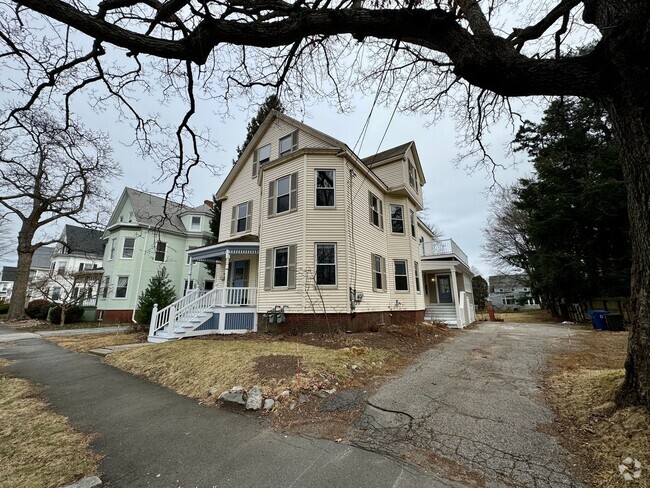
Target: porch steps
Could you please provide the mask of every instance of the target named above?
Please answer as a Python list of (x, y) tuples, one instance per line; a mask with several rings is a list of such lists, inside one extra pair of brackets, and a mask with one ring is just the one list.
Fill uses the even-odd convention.
[(458, 322), (456, 314), (455, 304), (430, 304), (425, 310), (425, 316), (424, 320), (430, 322), (435, 321), (444, 323), (450, 326), (457, 326)]

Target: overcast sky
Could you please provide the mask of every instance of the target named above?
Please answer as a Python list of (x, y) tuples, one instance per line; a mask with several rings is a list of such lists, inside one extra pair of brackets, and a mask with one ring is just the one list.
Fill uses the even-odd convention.
[[(383, 142), (379, 145), (390, 120), (392, 109), (375, 108), (362, 147), (355, 148), (358, 155), (364, 157), (411, 140), (415, 141), (425, 174), (424, 198), (429, 218), (443, 233), (444, 237), (451, 237), (469, 255), (470, 265), (474, 266), (486, 277), (494, 271), (481, 255), (482, 234), (481, 229), (486, 223), (489, 198), (487, 191), (493, 182), (491, 173), (482, 169), (470, 173), (464, 168), (454, 166), (455, 157), (467, 149), (459, 142), (455, 121), (443, 120), (427, 128), (428, 118), (421, 116), (396, 114), (391, 122)], [(220, 146), (220, 150), (209, 154), (214, 167), (222, 169), (217, 177), (205, 169), (194, 170), (191, 180), (192, 195), (189, 203), (197, 205), (217, 191), (234, 158), (237, 146), (243, 142), (248, 121), (257, 110), (257, 106), (249, 106), (248, 101), (242, 101), (238, 109), (231, 103), (230, 117), (226, 120), (216, 116), (206, 106), (202, 116), (210, 126), (212, 139)], [(116, 200), (125, 186), (133, 187), (155, 192), (165, 192), (170, 182), (153, 182), (157, 175), (153, 161), (144, 161), (126, 144), (132, 136), (131, 129), (126, 124), (116, 124), (112, 117), (106, 113), (99, 115), (88, 113), (88, 120), (95, 119), (92, 124), (110, 132), (115, 153), (115, 160), (123, 166), (123, 177), (112, 184)], [(344, 142), (353, 148), (358, 140), (371, 108), (371, 99), (360, 98), (351, 114), (339, 114), (327, 104), (311, 105), (303, 122)], [(520, 155), (516, 155), (519, 161), (513, 168), (513, 156), (507, 154), (507, 144), (513, 139), (513, 129), (502, 123), (492, 127), (486, 139), (490, 144), (491, 155), (507, 169), (498, 168), (495, 174), (499, 184), (506, 185), (530, 173), (530, 164)], [(526, 115), (530, 118), (538, 117), (534, 104), (526, 104)], [(5, 265), (16, 258), (6, 257)]]

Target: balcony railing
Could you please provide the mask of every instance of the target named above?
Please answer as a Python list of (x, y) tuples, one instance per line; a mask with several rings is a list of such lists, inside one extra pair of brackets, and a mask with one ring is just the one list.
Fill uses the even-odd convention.
[(460, 261), (469, 267), (468, 257), (452, 239), (444, 239), (446, 240), (430, 241), (421, 243), (421, 253), (422, 257), (451, 256), (455, 256)]

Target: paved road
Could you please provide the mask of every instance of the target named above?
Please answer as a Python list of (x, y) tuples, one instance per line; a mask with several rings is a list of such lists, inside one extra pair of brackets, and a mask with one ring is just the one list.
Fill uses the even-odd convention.
[[(134, 487), (260, 487), (373, 487), (415, 487), (430, 488), (463, 486), (424, 473), (389, 457), (347, 445), (286, 435), (266, 429), (253, 418), (199, 404), (195, 401), (106, 365), (94, 356), (73, 353), (41, 339), (32, 337), (0, 345), (0, 357), (15, 361), (7, 368), (16, 374), (44, 385), (44, 395), (55, 411), (68, 417), (80, 431), (99, 434), (92, 447), (104, 457), (101, 464), (102, 476), (111, 488)], [(0, 326), (0, 334), (9, 332)]]
[(522, 325), (485, 323), (473, 330), (461, 331), (451, 340), (428, 352), (403, 375), (384, 386), (370, 398), (355, 443), (366, 448), (429, 466), (443, 476), (463, 480), (469, 485), (543, 487), (572, 487), (581, 485), (566, 468), (571, 462), (566, 451), (543, 428), (553, 420), (553, 413), (543, 404), (539, 384), (548, 352), (568, 347), (570, 330), (564, 325)]

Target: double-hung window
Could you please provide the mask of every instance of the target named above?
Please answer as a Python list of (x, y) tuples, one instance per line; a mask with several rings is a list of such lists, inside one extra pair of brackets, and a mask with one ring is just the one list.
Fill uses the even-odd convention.
[(315, 172), (316, 190), (315, 188), (316, 196), (315, 207), (335, 207), (335, 170), (316, 170)]
[(296, 210), (297, 208), (297, 195), (298, 173), (291, 174), (269, 182), (268, 197), (268, 216), (272, 217), (276, 215)]
[(116, 244), (116, 238), (114, 238), (111, 240), (111, 244), (109, 258), (110, 260), (114, 259)]
[(117, 282), (115, 294), (115, 298), (126, 298), (129, 278), (128, 276), (119, 276)]
[(297, 130), (279, 139), (279, 156), (281, 157), (286, 155), (298, 149), (298, 132)]
[(57, 286), (55, 287), (53, 287), (51, 293), (51, 297), (50, 297), (52, 301), (56, 301), (60, 299), (61, 297), (61, 287)]
[(381, 200), (375, 195), (369, 191), (369, 201), (370, 223), (373, 225), (383, 230), (383, 205)]
[(294, 289), (296, 286), (296, 254), (297, 246), (295, 244), (273, 248), (266, 249), (266, 262), (264, 284), (265, 290), (270, 290), (275, 288), (284, 289)]
[(421, 291), (420, 280), (419, 262), (414, 262), (415, 278), (415, 282), (416, 290), (418, 293)]
[(252, 176), (253, 178), (257, 177), (258, 172), (261, 165), (270, 161), (271, 151), (271, 146), (272, 145), (268, 144), (255, 150), (253, 155)]
[(408, 281), (407, 260), (394, 260), (394, 268), (395, 290), (398, 291), (408, 291), (409, 289)]
[(379, 255), (375, 254), (371, 254), (372, 275), (373, 285), (373, 291), (386, 291), (386, 271), (385, 258)]
[(408, 172), (409, 182), (410, 186), (416, 190), (417, 192), (416, 179), (415, 169), (414, 167), (410, 160), (408, 162)]
[(134, 254), (134, 252), (135, 238), (129, 237), (125, 237), (124, 240), (122, 254), (122, 258), (125, 259), (132, 259)]
[(232, 235), (239, 233), (248, 232), (251, 230), (253, 200), (246, 202), (232, 207), (231, 234)]
[(336, 243), (316, 243), (316, 284), (322, 286), (331, 286), (336, 285)]
[(110, 278), (109, 276), (105, 276), (103, 280), (103, 283), (101, 293), (101, 297), (105, 299), (108, 297)]
[(160, 262), (164, 262), (166, 257), (166, 246), (167, 246), (166, 242), (161, 241), (157, 241), (156, 244), (155, 248), (154, 261)]
[(411, 234), (414, 239), (416, 236), (416, 232), (415, 215), (413, 211), (411, 210), (409, 210), (410, 218), (410, 220)]
[(191, 225), (190, 230), (195, 231), (200, 231), (201, 229), (201, 217), (199, 216), (192, 216), (191, 219)]
[(403, 234), (404, 231), (403, 205), (398, 205), (390, 204), (391, 220), (391, 232), (396, 233)]

